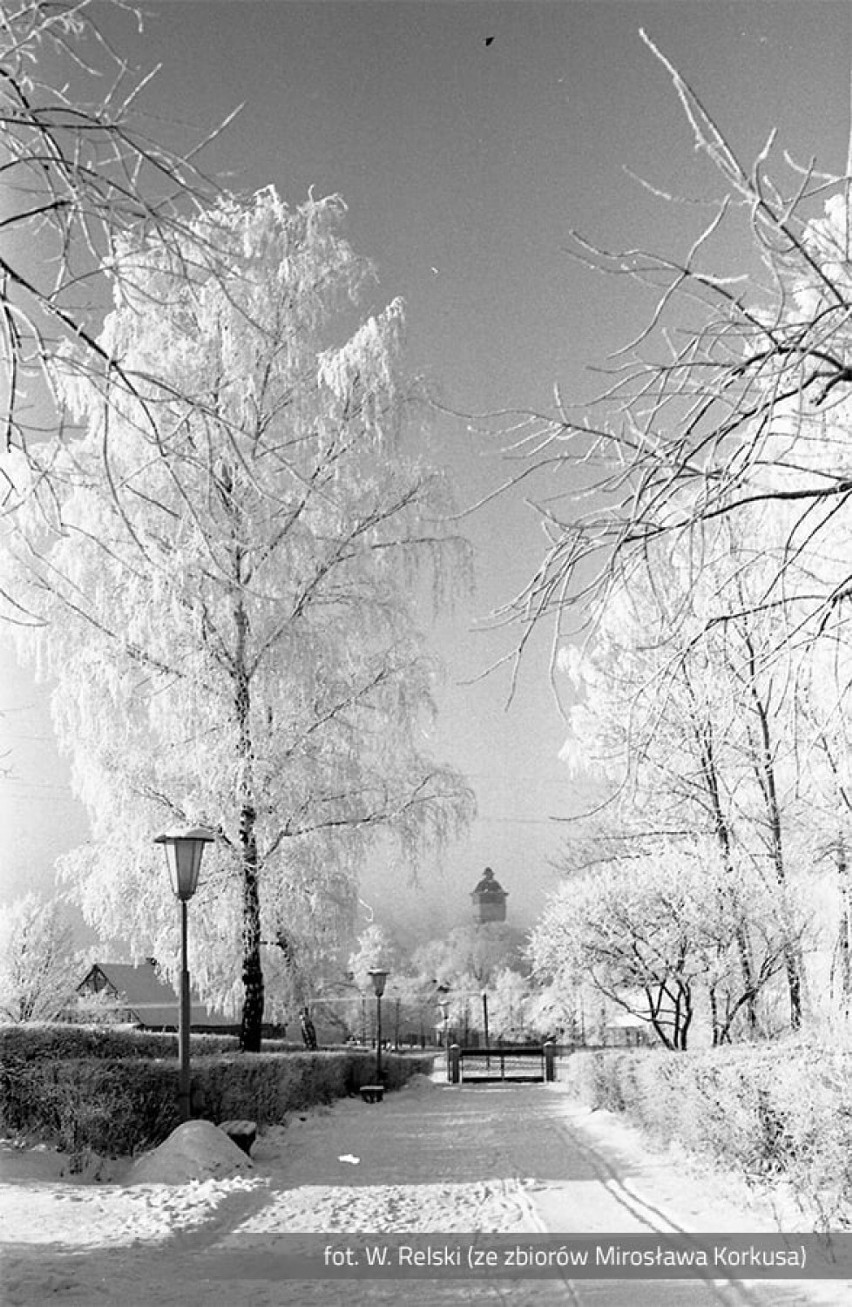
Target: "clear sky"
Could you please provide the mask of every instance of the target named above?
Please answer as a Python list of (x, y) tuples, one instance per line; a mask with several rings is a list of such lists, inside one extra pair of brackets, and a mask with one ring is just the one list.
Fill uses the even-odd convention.
[[(146, 101), (153, 135), (197, 139), (241, 101), (244, 110), (207, 155), (207, 166), (244, 193), (271, 183), (295, 206), (308, 194), (340, 193), (349, 206), (349, 238), (379, 269), (374, 306), (402, 294), (408, 306), (410, 368), (428, 375), (448, 406), (465, 412), (548, 405), (554, 381), (573, 399), (589, 397), (597, 384), (588, 370), (627, 338), (643, 306), (622, 282), (593, 274), (566, 256), (568, 232), (573, 228), (607, 245), (683, 251), (707, 219), (707, 210), (664, 204), (630, 178), (628, 168), (663, 190), (708, 197), (718, 193), (712, 174), (693, 149), (690, 133), (666, 74), (639, 38), (643, 27), (692, 85), (747, 162), (774, 126), (792, 156), (842, 170), (848, 145), (852, 8), (829, 0), (611, 2), (607, 0), (348, 0), (147, 0), (144, 32), (111, 14), (106, 18), (113, 42), (141, 67), (163, 63)], [(477, 554), (478, 592), (435, 632), (448, 666), (436, 749), (470, 776), (481, 813), (469, 838), (449, 854), (446, 882), (429, 896), (467, 912), (467, 894), (488, 863), (510, 892), (510, 916), (517, 924), (539, 909), (565, 829), (551, 820), (578, 806), (557, 756), (564, 731), (547, 683), (548, 640), (533, 646), (516, 701), (507, 712), (505, 675), (466, 684), (511, 644), (510, 632), (482, 633), (482, 618), (521, 586), (538, 559), (544, 538), (520, 491), (466, 520)], [(67, 776), (54, 757), (42, 693), (4, 660), (0, 726), (13, 778), (0, 785), (0, 892), (6, 897), (49, 882), (52, 859), (85, 835), (85, 819), (68, 795)], [(444, 418), (436, 424), (434, 454), (451, 468), (462, 505), (497, 485), (506, 473), (494, 445), (471, 435), (465, 423)], [(379, 899), (380, 871), (364, 892)]]

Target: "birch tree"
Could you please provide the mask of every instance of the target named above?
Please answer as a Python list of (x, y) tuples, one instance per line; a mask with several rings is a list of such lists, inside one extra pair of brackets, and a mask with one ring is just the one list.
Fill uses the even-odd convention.
[(852, 716), (852, 672), (843, 623), (832, 623), (826, 629), (808, 665), (808, 677), (800, 687), (801, 714), (809, 724), (808, 737), (802, 749), (803, 768), (808, 774), (809, 826), (812, 858), (815, 866), (834, 867), (837, 911), (832, 916), (835, 937), (830, 977), (832, 989), (842, 1015), (848, 1019), (852, 1002), (852, 880), (849, 863), (849, 852), (852, 847), (852, 794), (850, 720)]
[[(582, 839), (566, 854), (575, 866), (610, 858), (643, 857), (662, 840), (711, 835), (726, 873), (727, 893), (732, 908), (738, 896), (738, 863), (744, 855), (755, 860), (782, 900), (796, 858), (790, 856), (804, 811), (803, 798), (813, 790), (812, 766), (802, 764), (813, 729), (804, 712), (795, 656), (777, 652), (785, 630), (777, 612), (761, 610), (751, 601), (765, 580), (764, 544), (772, 535), (765, 515), (752, 512), (747, 540), (736, 538), (731, 523), (719, 523), (705, 534), (700, 554), (679, 540), (658, 551), (659, 572), (650, 565), (634, 574), (630, 587), (613, 588), (607, 609), (583, 653), (573, 646), (564, 657), (578, 701), (569, 713), (570, 731), (563, 753), (575, 771), (595, 775), (606, 786), (589, 850)], [(763, 964), (752, 957), (751, 932), (755, 925), (742, 907), (736, 930), (749, 1025), (753, 1030)], [(802, 1020), (802, 966), (791, 944), (786, 957), (792, 1026)]]
[[(104, 935), (122, 934), (139, 951), (174, 961), (175, 942), (150, 841), (158, 825), (200, 821), (218, 832), (193, 920), (194, 975), (207, 997), (223, 1006), (242, 1004), (242, 1046), (257, 1049), (264, 1010), (263, 941), (275, 941), (278, 962), (299, 932), (333, 938), (354, 911), (358, 869), (379, 829), (395, 835), (400, 866), (413, 866), (425, 847), (448, 837), (470, 814), (470, 794), (453, 770), (431, 761), (424, 747), (437, 666), (424, 649), (417, 621), (419, 597), (448, 594), (466, 560), (465, 543), (447, 537), (441, 525), (448, 501), (442, 478), (419, 453), (412, 395), (401, 368), (402, 304), (359, 318), (355, 304), (371, 274), (342, 235), (343, 203), (332, 197), (289, 209), (270, 188), (244, 203), (225, 199), (193, 224), (186, 244), (117, 242), (114, 273), (121, 290), (98, 344), (138, 379), (135, 391), (111, 388), (70, 364), (62, 392), (83, 431), (55, 441), (29, 461), (29, 494), (14, 516), (9, 552), (16, 591), (39, 626), (21, 631), (22, 648), (56, 681), (53, 702), (59, 739), (72, 758), (74, 783), (93, 817), (94, 841), (64, 864), (88, 918)], [(114, 831), (128, 852), (116, 859)]]

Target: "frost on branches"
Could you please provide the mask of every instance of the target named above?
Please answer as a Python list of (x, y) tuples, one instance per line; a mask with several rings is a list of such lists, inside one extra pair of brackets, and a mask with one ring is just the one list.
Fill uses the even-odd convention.
[(542, 621), (553, 622), (559, 636), (572, 634), (591, 606), (606, 604), (610, 587), (631, 579), (634, 569), (665, 566), (663, 555), (675, 539), (696, 555), (706, 532), (725, 519), (741, 537), (755, 509), (770, 512), (777, 528), (765, 545), (766, 584), (752, 604), (790, 619), (790, 630), (802, 644), (844, 621), (852, 584), (849, 562), (850, 420), (852, 413), (852, 337), (849, 312), (852, 229), (849, 176), (796, 163), (778, 149), (773, 132), (753, 164), (743, 163), (692, 89), (644, 33), (642, 38), (674, 84), (694, 148), (710, 165), (710, 196), (671, 196), (648, 184), (661, 203), (686, 214), (710, 210), (710, 220), (692, 225), (683, 250), (611, 249), (575, 233), (572, 252), (584, 265), (650, 294), (652, 307), (640, 329), (604, 364), (605, 386), (590, 403), (573, 403), (559, 392), (553, 415), (531, 414), (506, 432), (509, 459), (522, 466), (513, 481), (527, 480), (537, 467), (547, 482), (540, 513), (549, 544), (536, 574), (503, 612), (529, 628)]
[[(703, 990), (715, 1042), (774, 1028), (780, 988), (794, 1029), (817, 1017), (822, 994), (836, 992), (845, 1017), (852, 1009), (852, 786), (849, 773), (850, 677), (852, 348), (850, 329), (852, 222), (849, 172), (798, 164), (777, 148), (773, 132), (752, 165), (743, 164), (695, 93), (661, 51), (642, 34), (681, 102), (691, 143), (710, 166), (710, 195), (678, 196), (647, 186), (671, 214), (699, 215), (681, 249), (614, 249), (576, 234), (572, 250), (582, 263), (650, 297), (650, 310), (633, 336), (606, 362), (604, 386), (590, 403), (571, 403), (559, 393), (553, 415), (529, 414), (504, 432), (516, 484), (538, 472), (545, 484), (540, 511), (548, 543), (538, 570), (501, 615), (520, 624), (517, 658), (540, 623), (553, 624), (554, 669), (570, 671), (570, 736), (564, 753), (575, 773), (598, 784), (595, 809), (569, 831), (564, 862), (571, 879), (548, 921), (588, 944), (598, 921), (617, 931), (593, 966), (598, 987), (618, 1003), (629, 986), (642, 992), (642, 1016), (651, 1023), (661, 989), (674, 1024), (656, 1034), (676, 1048), (692, 994)], [(699, 866), (728, 915), (720, 955), (735, 962), (722, 983), (702, 970), (698, 925), (713, 918), (701, 877), (683, 875), (702, 911), (687, 939), (655, 929), (668, 917), (656, 864)], [(622, 882), (640, 895), (631, 915), (613, 910)], [(834, 901), (822, 921), (804, 922), (824, 892)], [(648, 951), (635, 975), (623, 970), (636, 948)], [(646, 956), (659, 947), (659, 967)]]
[[(193, 976), (205, 997), (228, 1010), (242, 1003), (243, 1045), (257, 1049), (265, 1003), (263, 958), (286, 974), (299, 957), (300, 940), (333, 941), (354, 907), (359, 867), (376, 830), (392, 831), (402, 850), (401, 866), (468, 819), (471, 799), (459, 776), (428, 759), (422, 747), (436, 669), (424, 652), (415, 620), (416, 600), (430, 581), (438, 595), (466, 560), (465, 545), (442, 534), (446, 502), (441, 476), (408, 452), (402, 434), (413, 404), (400, 367), (402, 305), (358, 321), (355, 300), (369, 271), (341, 235), (342, 204), (332, 197), (289, 210), (270, 188), (245, 203), (224, 201), (195, 223), (185, 245), (120, 243), (112, 271), (119, 293), (99, 344), (137, 379), (135, 392), (100, 384), (69, 350), (62, 386), (80, 433), (55, 441), (16, 473), (29, 476), (29, 494), (13, 520), (10, 556), (23, 648), (55, 682), (53, 705), (59, 739), (72, 758), (74, 783), (92, 815), (94, 840), (67, 858), (64, 868), (93, 926), (167, 962), (175, 960), (174, 911), (151, 838), (166, 825), (202, 822), (218, 832), (193, 909)], [(208, 265), (198, 251), (217, 249)]]
[(157, 69), (144, 75), (131, 68), (105, 35), (102, 25), (123, 17), (130, 24), (142, 24), (139, 12), (121, 0), (9, 0), (0, 11), (0, 117), (4, 195), (0, 262), (0, 503), (14, 501), (19, 488), (2, 455), (13, 448), (23, 452), (62, 416), (62, 400), (56, 386), (55, 367), (63, 345), (75, 344), (78, 366), (118, 387), (134, 388), (134, 381), (96, 337), (106, 298), (104, 271), (110, 265), (118, 241), (155, 234), (162, 243), (185, 247), (191, 230), (185, 219), (217, 190), (200, 172), (196, 161), (204, 140), (182, 154), (151, 139), (138, 107)]
[(73, 952), (73, 933), (57, 900), (45, 901), (30, 892), (8, 905), (0, 931), (0, 1015), (4, 1021), (17, 1023), (55, 1020), (61, 1011), (70, 1005), (80, 973), (80, 960)]

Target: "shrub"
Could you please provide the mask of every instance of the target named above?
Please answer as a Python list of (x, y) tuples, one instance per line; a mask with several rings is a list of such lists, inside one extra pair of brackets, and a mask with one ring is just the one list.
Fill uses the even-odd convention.
[[(175, 1056), (151, 1058), (134, 1049), (135, 1056), (112, 1056), (98, 1043), (98, 1055), (59, 1058), (42, 1054), (45, 1046), (56, 1047), (54, 1040), (32, 1029), (33, 1041), (17, 1041), (13, 1055), (4, 1047), (0, 1073), (0, 1129), (8, 1133), (31, 1136), (51, 1143), (77, 1157), (88, 1151), (114, 1156), (133, 1153), (160, 1143), (179, 1122), (177, 1104), (178, 1070)], [(351, 1094), (374, 1078), (374, 1056), (365, 1050), (310, 1052), (205, 1054), (192, 1057), (192, 1083), (194, 1112), (216, 1122), (232, 1118), (250, 1118), (262, 1126), (285, 1120), (288, 1113)], [(388, 1089), (398, 1088), (414, 1074), (431, 1070), (432, 1057), (387, 1054), (384, 1060)]]
[(39, 1138), (76, 1157), (88, 1150), (112, 1156), (132, 1153), (160, 1142), (179, 1122), (176, 1096), (178, 1083), (177, 1063), (136, 1058), (119, 1060), (95, 1058), (51, 1062), (32, 1059), (4, 1062), (0, 1085), (0, 1126), (7, 1132)]
[[(113, 1026), (89, 1026), (66, 1023), (36, 1023), (15, 1025), (0, 1025), (0, 1065), (11, 1058), (61, 1060), (90, 1057), (113, 1058), (172, 1058), (177, 1053), (177, 1035), (173, 1032), (151, 1032)], [(191, 1045), (194, 1053), (235, 1051), (240, 1043), (235, 1036), (192, 1034)]]
[(740, 1172), (750, 1183), (785, 1182), (819, 1229), (852, 1225), (852, 1087), (849, 1080), (850, 1060), (847, 1054), (791, 1042), (760, 1046), (745, 1046), (674, 1055), (657, 1050), (574, 1052), (562, 1078), (587, 1106), (621, 1112), (658, 1142), (672, 1143)]

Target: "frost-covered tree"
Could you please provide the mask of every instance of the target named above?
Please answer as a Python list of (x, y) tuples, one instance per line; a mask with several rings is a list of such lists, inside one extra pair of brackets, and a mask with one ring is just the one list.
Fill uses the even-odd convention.
[(372, 988), (369, 974), (372, 969), (381, 969), (395, 971), (398, 965), (398, 952), (389, 934), (380, 924), (373, 922), (366, 927), (357, 938), (358, 948), (349, 956), (348, 973), (356, 987), (365, 992), (370, 992)]
[[(595, 757), (622, 806), (621, 821), (601, 820), (597, 840), (568, 856), (608, 860), (658, 834), (713, 833), (724, 865), (734, 865), (736, 851), (757, 857), (784, 897), (797, 858), (802, 871), (832, 850), (837, 862), (842, 906), (838, 967), (847, 994), (852, 981), (844, 762), (848, 709), (852, 535), (850, 459), (852, 380), (849, 305), (852, 220), (850, 157), (831, 172), (812, 160), (801, 166), (777, 149), (773, 132), (752, 164), (743, 163), (698, 97), (661, 50), (642, 32), (644, 43), (670, 80), (686, 117), (687, 138), (709, 166), (709, 193), (685, 197), (648, 182), (659, 202), (691, 225), (681, 248), (651, 246), (640, 238), (623, 249), (573, 233), (571, 251), (588, 269), (619, 279), (649, 307), (637, 330), (604, 364), (605, 380), (590, 403), (559, 390), (553, 411), (512, 417), (506, 436), (510, 486), (541, 480), (539, 511), (548, 543), (536, 571), (499, 614), (521, 628), (513, 653), (516, 668), (534, 629), (551, 625), (555, 660), (575, 657), (566, 647), (602, 631), (598, 668), (584, 676), (605, 711), (589, 715), (573, 750), (578, 761)], [(803, 967), (792, 938), (785, 959), (792, 1025), (801, 1021)], [(748, 928), (739, 931), (744, 990), (754, 992)], [(630, 645), (620, 649), (617, 617), (632, 602)]]
[(92, 925), (168, 962), (174, 956), (174, 930), (151, 838), (163, 824), (202, 822), (218, 832), (193, 913), (194, 976), (208, 999), (230, 1007), (242, 999), (242, 1045), (257, 1049), (264, 1009), (263, 946), (271, 941), (278, 964), (299, 935), (334, 941), (354, 910), (358, 871), (375, 831), (386, 830), (403, 845), (405, 865), (467, 818), (471, 798), (459, 777), (423, 751), (436, 667), (424, 649), (417, 620), (418, 599), (458, 577), (466, 546), (444, 535), (445, 484), (420, 453), (411, 396), (401, 368), (402, 305), (359, 319), (354, 303), (370, 272), (341, 234), (342, 203), (332, 197), (289, 209), (270, 188), (244, 203), (224, 200), (194, 224), (185, 246), (118, 242), (114, 268), (120, 293), (100, 339), (102, 349), (140, 379), (135, 393), (105, 390), (70, 357), (64, 392), (82, 430), (48, 445), (29, 461), (29, 494), (11, 520), (8, 583), (41, 626), (21, 632), (22, 647), (55, 682), (53, 709), (60, 742), (72, 757), (74, 785), (92, 814), (94, 841), (66, 859), (65, 870)]
[[(713, 837), (733, 894), (738, 879), (734, 869), (741, 857), (753, 858), (782, 896), (790, 876), (812, 873), (813, 864), (800, 847), (805, 822), (812, 826), (811, 809), (818, 779), (827, 769), (815, 766), (815, 745), (832, 713), (828, 702), (816, 700), (794, 647), (784, 648), (786, 624), (778, 612), (763, 610), (752, 599), (761, 592), (767, 576), (764, 546), (772, 539), (773, 516), (752, 511), (744, 538), (738, 538), (728, 521), (707, 530), (699, 553), (680, 538), (657, 551), (658, 567), (636, 568), (630, 585), (615, 585), (594, 634), (582, 648), (570, 647), (563, 656), (575, 698), (564, 755), (575, 773), (594, 777), (604, 791), (594, 820), (576, 834), (565, 857), (575, 867), (646, 852), (662, 838)], [(801, 961), (792, 951), (787, 960), (792, 1025), (800, 1025), (802, 1010)], [(757, 994), (751, 979), (750, 923), (745, 915), (737, 929), (745, 993)], [(748, 1015), (753, 1027), (757, 1014), (750, 999)]]
[(5, 912), (0, 941), (0, 1013), (5, 1020), (17, 1023), (53, 1019), (72, 999), (76, 982), (81, 978), (79, 967), (75, 965), (72, 931), (57, 900), (43, 900), (37, 895), (30, 893), (14, 901)]
[(529, 1015), (530, 1007), (529, 980), (511, 967), (504, 967), (491, 976), (488, 988), (489, 1033), (494, 1042), (510, 1042), (524, 1036), (530, 1028)]
[(452, 988), (463, 988), (478, 992), (499, 970), (521, 965), (518, 933), (503, 922), (456, 926), (445, 939), (432, 940), (421, 946), (415, 954), (415, 965), (422, 975), (430, 975), (434, 982)]
[(694, 1013), (696, 987), (705, 967), (691, 928), (694, 920), (690, 891), (681, 866), (674, 870), (671, 863), (658, 860), (639, 875), (633, 863), (614, 863), (590, 876), (571, 880), (550, 899), (531, 935), (531, 952), (537, 974), (556, 975), (567, 969), (573, 977), (580, 973), (611, 1001), (651, 1024), (661, 1042), (670, 1049), (685, 1049)]
[[(739, 1010), (783, 968), (789, 944), (802, 938), (801, 915), (790, 892), (780, 897), (749, 861), (738, 864), (736, 894), (732, 894), (728, 873), (712, 843), (660, 842), (655, 850), (601, 865), (594, 872), (572, 877), (550, 898), (532, 932), (530, 952), (535, 974), (543, 985), (565, 994), (582, 982), (592, 985), (608, 1000), (649, 1024), (665, 1048), (685, 1050), (701, 993), (708, 995), (714, 1044), (729, 1039), (731, 1026)], [(757, 924), (752, 937), (753, 966), (748, 978), (744, 977), (736, 947), (737, 929), (744, 911)]]

